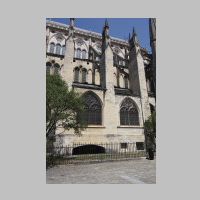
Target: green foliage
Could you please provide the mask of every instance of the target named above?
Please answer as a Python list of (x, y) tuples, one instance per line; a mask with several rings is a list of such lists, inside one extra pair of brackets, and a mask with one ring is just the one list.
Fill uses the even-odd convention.
[(65, 130), (74, 129), (75, 133), (80, 135), (84, 125), (80, 117), (79, 118), (79, 113), (83, 112), (83, 101), (79, 94), (73, 90), (69, 90), (64, 80), (58, 75), (53, 75), (47, 74), (46, 77), (46, 137), (49, 138), (55, 134), (55, 130), (58, 128), (62, 128)]
[(146, 136), (147, 144), (147, 148), (154, 148), (155, 150), (156, 144), (156, 112), (153, 112), (151, 116), (148, 118), (149, 119), (145, 121), (144, 126)]

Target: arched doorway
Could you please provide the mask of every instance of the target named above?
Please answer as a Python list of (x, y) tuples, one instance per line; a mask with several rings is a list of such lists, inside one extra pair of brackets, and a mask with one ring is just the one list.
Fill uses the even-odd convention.
[(72, 155), (88, 154), (94, 154), (105, 153), (105, 148), (100, 146), (96, 145), (89, 144), (89, 145), (78, 146), (78, 147), (73, 148)]

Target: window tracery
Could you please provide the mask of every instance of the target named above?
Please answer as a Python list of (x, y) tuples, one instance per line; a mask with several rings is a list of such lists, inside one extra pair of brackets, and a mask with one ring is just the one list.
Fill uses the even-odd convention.
[(84, 120), (86, 124), (91, 125), (101, 125), (102, 123), (102, 112), (101, 103), (97, 96), (91, 92), (87, 92), (83, 97), (85, 106), (84, 107), (84, 112), (82, 114), (83, 120)]
[(122, 103), (120, 109), (120, 125), (139, 125), (139, 118), (138, 111), (135, 104), (132, 99), (128, 98), (125, 98)]
[(83, 41), (83, 40), (79, 38), (79, 39), (76, 40), (77, 47), (78, 46), (82, 46), (84, 42)]

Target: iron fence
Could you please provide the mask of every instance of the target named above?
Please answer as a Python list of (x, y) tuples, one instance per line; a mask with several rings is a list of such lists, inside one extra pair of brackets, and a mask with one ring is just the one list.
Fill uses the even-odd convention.
[(74, 143), (70, 145), (68, 145), (64, 147), (47, 147), (46, 156), (47, 167), (52, 165), (61, 164), (76, 164), (92, 162), (101, 162), (105, 161), (122, 160), (126, 160), (134, 158), (142, 157), (146, 157), (146, 152), (144, 148), (144, 144), (140, 142), (136, 143), (101, 143), (97, 144), (79, 143)]

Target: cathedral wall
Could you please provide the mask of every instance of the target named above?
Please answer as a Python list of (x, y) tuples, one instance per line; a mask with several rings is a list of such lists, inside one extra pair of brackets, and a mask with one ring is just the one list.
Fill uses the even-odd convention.
[[(102, 125), (88, 125), (88, 127), (82, 131), (81, 137), (74, 134), (74, 130), (65, 131), (59, 128), (56, 132), (57, 136), (56, 144), (64, 146), (74, 143), (109, 143), (114, 142), (118, 143), (125, 142), (144, 142), (144, 137), (143, 122), (144, 118), (143, 113), (147, 116), (150, 112), (149, 103), (155, 106), (155, 98), (148, 97), (146, 86), (146, 82), (144, 68), (144, 61), (142, 56), (131, 52), (129, 59), (129, 68), (124, 70), (129, 76), (129, 87), (134, 93), (141, 95), (141, 98), (129, 96), (135, 103), (139, 114), (139, 126), (124, 126), (120, 125), (120, 108), (122, 101), (127, 97), (122, 95), (115, 95), (114, 85), (123, 88), (125, 87), (124, 80), (124, 76), (123, 72), (118, 73), (116, 67), (113, 67), (113, 51), (121, 58), (125, 58), (125, 49), (127, 46), (119, 41), (114, 43), (111, 39), (109, 46), (102, 55), (102, 65), (104, 68), (101, 75), (101, 85), (105, 85), (107, 90), (103, 91), (103, 90), (90, 89), (74, 87), (76, 91), (82, 94), (88, 91), (94, 92), (99, 98), (102, 104)], [(80, 70), (79, 79), (79, 83), (83, 82), (81, 71), (84, 67), (87, 71), (86, 81), (89, 85), (93, 84), (100, 85), (100, 79), (97, 68), (94, 71), (94, 64), (88, 60), (87, 61), (76, 59), (74, 59), (76, 53), (75, 52), (78, 48), (82, 51), (86, 50), (86, 59), (88, 59), (89, 47), (90, 46), (95, 49), (98, 53), (101, 53), (101, 39), (97, 37), (96, 39), (89, 34), (91, 34), (88, 30), (88, 35), (81, 34), (81, 30), (75, 29), (73, 37), (68, 38), (67, 30), (63, 33), (58, 33), (49, 31), (49, 39), (48, 44), (52, 43), (59, 44), (62, 46), (66, 45), (66, 49), (65, 58), (47, 56), (47, 62), (53, 60), (61, 66), (61, 75), (68, 84), (70, 88), (73, 87), (74, 77), (74, 70), (77, 66)], [(49, 51), (49, 45), (46, 50)], [(87, 84), (83, 84), (83, 85), (87, 87)], [(119, 78), (115, 77), (119, 75)]]
[(51, 62), (51, 64), (53, 60), (54, 64), (56, 63), (60, 65), (60, 68), (64, 63), (64, 59), (62, 59), (58, 57), (47, 56), (46, 60), (46, 64), (47, 62)]
[[(119, 96), (115, 95), (115, 103), (113, 107), (108, 111), (110, 112), (105, 112), (104, 107), (104, 106), (109, 102), (105, 101), (105, 97), (103, 91), (99, 90), (92, 90), (101, 100), (103, 105), (102, 106), (102, 125), (89, 125), (86, 129), (82, 131), (82, 135), (80, 136), (75, 136), (73, 130), (66, 131), (61, 135), (60, 139), (63, 140), (63, 145), (67, 145), (73, 143), (109, 143), (114, 142), (118, 143), (123, 142), (144, 142), (144, 137), (143, 124), (140, 99), (137, 97), (131, 97), (129, 98), (133, 99), (138, 109), (139, 113), (139, 117), (140, 125), (138, 126), (120, 126), (120, 106), (122, 102), (125, 98), (125, 96)], [(82, 94), (91, 90), (79, 88), (74, 89), (78, 92)], [(104, 119), (105, 117), (106, 116), (115, 120), (109, 121), (111, 122), (115, 122), (112, 124), (106, 124)], [(118, 113), (115, 116), (114, 113)]]
[(70, 66), (70, 67), (72, 71), (72, 74), (75, 67), (80, 67), (81, 65), (83, 69), (84, 68), (88, 70), (92, 70), (93, 68), (93, 66), (91, 62), (87, 63), (87, 61), (76, 60), (75, 63), (74, 61), (72, 66)]
[(110, 143), (122, 143), (124, 142), (128, 143), (139, 142), (144, 142), (145, 138), (144, 139), (143, 129), (139, 129), (127, 128), (121, 129), (118, 134), (105, 134), (103, 128), (99, 128), (99, 130), (96, 129), (98, 128), (88, 128), (87, 131), (83, 131), (80, 137), (73, 134), (73, 132), (68, 132), (67, 134), (63, 134), (58, 137), (57, 138), (56, 145), (58, 145), (62, 144), (62, 146), (70, 145), (74, 143), (86, 144), (90, 143), (94, 144), (98, 144), (103, 143), (101, 144)]

